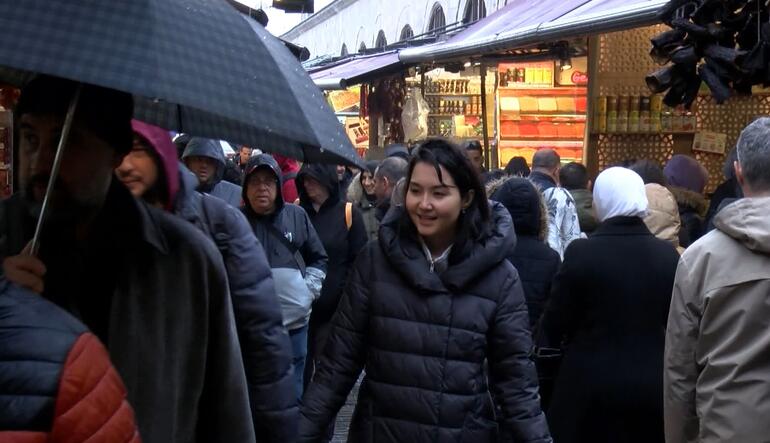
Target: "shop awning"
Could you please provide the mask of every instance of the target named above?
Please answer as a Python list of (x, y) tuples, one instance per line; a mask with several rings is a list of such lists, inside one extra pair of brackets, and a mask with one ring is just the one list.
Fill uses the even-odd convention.
[(397, 50), (383, 53), (371, 55), (355, 57), (330, 66), (326, 66), (310, 71), (310, 76), (318, 87), (323, 90), (344, 89), (351, 85), (357, 84), (380, 75), (387, 74), (403, 69), (404, 65), (400, 60)]
[(656, 13), (669, 0), (514, 0), (513, 2), (444, 42), (416, 48), (405, 49), (398, 54), (403, 63), (422, 63), (460, 59), (530, 46), (535, 44), (595, 34), (618, 31), (657, 23)]

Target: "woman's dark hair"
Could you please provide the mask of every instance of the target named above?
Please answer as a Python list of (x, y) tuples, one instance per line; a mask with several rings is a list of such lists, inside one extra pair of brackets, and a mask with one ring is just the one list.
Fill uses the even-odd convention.
[(658, 184), (662, 186), (667, 186), (667, 180), (662, 168), (654, 161), (647, 159), (643, 159), (635, 162), (627, 168), (637, 173), (643, 180), (644, 184), (652, 184), (650, 183)]
[[(413, 172), (417, 163), (426, 163), (434, 167), (440, 182), (444, 182), (441, 166), (450, 174), (463, 199), (473, 190), (474, 197), (469, 207), (459, 215), (457, 224), (458, 228), (456, 240), (452, 255), (461, 254), (469, 243), (480, 241), (484, 241), (489, 232), (490, 218), (490, 209), (484, 188), (479, 177), (467, 156), (459, 147), (444, 139), (429, 139), (420, 145), (414, 152), (408, 167), (406, 179), (406, 189), (410, 186)], [(402, 228), (406, 227), (411, 232), (416, 234), (416, 230), (407, 211), (403, 212), (401, 223)]]
[(524, 157), (513, 157), (506, 166), (504, 170), (507, 175), (515, 177), (521, 177), (525, 178), (530, 176), (531, 171), (527, 162)]

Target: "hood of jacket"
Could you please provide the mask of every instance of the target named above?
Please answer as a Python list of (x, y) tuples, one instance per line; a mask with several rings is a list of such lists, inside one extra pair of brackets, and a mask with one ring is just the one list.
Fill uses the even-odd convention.
[(217, 170), (213, 180), (209, 185), (214, 186), (222, 180), (226, 166), (226, 159), (220, 142), (216, 140), (197, 137), (193, 137), (187, 145), (182, 155), (182, 161), (186, 160), (188, 157), (193, 156), (205, 157), (213, 159), (217, 162)]
[(714, 224), (717, 229), (746, 246), (750, 250), (765, 254), (770, 254), (770, 219), (767, 215), (770, 211), (770, 196), (761, 198), (745, 198), (737, 201), (723, 208), (715, 218)]
[(648, 201), (648, 213), (644, 221), (651, 233), (658, 238), (671, 243), (674, 247), (679, 248), (679, 232), (681, 228), (681, 222), (678, 205), (676, 199), (668, 189), (658, 184), (651, 183), (644, 186)]
[(545, 240), (548, 235), (548, 228), (547, 207), (542, 195), (529, 179), (515, 177), (506, 177), (489, 183), (486, 188), (489, 198), (502, 204), (511, 215), (516, 235), (521, 236), (536, 237), (540, 240)]
[(491, 216), (489, 233), (482, 239), (472, 243), (461, 251), (453, 249), (448, 269), (439, 274), (431, 272), (420, 241), (406, 229), (402, 229), (401, 219), (406, 209), (400, 206), (393, 206), (383, 221), (379, 233), (379, 244), (386, 258), (400, 274), (415, 287), (430, 293), (462, 290), (513, 254), (516, 246), (516, 237), (510, 215), (502, 204), (492, 201), (490, 204)]
[(250, 158), (244, 171), (244, 177), (242, 189), (242, 197), (244, 204), (244, 209), (247, 214), (254, 214), (247, 196), (247, 185), (249, 177), (262, 168), (268, 169), (277, 177), (277, 189), (275, 205), (275, 213), (279, 212), (284, 205), (282, 189), (283, 185), (283, 176), (281, 168), (275, 158), (268, 154), (263, 153)]
[(340, 185), (335, 166), (324, 164), (309, 164), (305, 163), (302, 167), (299, 172), (296, 179), (297, 191), (299, 196), (300, 204), (304, 207), (312, 207), (312, 202), (306, 192), (304, 185), (304, 181), (306, 177), (311, 177), (317, 181), (329, 191), (329, 199), (324, 205), (332, 204), (338, 202), (340, 198)]
[(668, 189), (674, 197), (680, 209), (690, 209), (702, 217), (705, 215), (708, 209), (708, 203), (705, 197), (701, 194), (679, 187), (673, 186), (669, 186)]
[(168, 193), (168, 199), (163, 205), (170, 210), (172, 206), (180, 187), (178, 175), (179, 171), (176, 146), (173, 142), (169, 132), (161, 128), (136, 120), (131, 120), (132, 128), (134, 132), (144, 138), (157, 155), (160, 160), (163, 178), (166, 182)]
[(299, 162), (293, 158), (287, 157), (276, 153), (271, 155), (276, 161), (282, 171), (283, 175), (287, 175), (291, 173), (295, 173), (299, 172), (300, 168)]

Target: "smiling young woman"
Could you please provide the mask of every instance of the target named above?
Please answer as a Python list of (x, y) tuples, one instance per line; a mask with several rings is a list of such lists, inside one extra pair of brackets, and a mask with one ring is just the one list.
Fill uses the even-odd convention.
[[(358, 256), (336, 314), (321, 362), (304, 398), (299, 441), (317, 441), (343, 403), (362, 370), (366, 369), (349, 437), (351, 441), (425, 441), (493, 442), (504, 436), (523, 442), (551, 442), (539, 401), (537, 379), (533, 363), (529, 356), (531, 340), (528, 330), (528, 314), (518, 273), (506, 259), (516, 245), (511, 217), (501, 205), (488, 203), (479, 179), (463, 151), (445, 140), (428, 140), (415, 153), (408, 168), (405, 205), (392, 207), (382, 224), (378, 241), (369, 243)], [(484, 362), (489, 361), (489, 378), (484, 368)]]

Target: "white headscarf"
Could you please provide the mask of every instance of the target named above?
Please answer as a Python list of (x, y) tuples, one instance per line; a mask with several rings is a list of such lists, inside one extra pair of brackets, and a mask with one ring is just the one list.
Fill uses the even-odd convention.
[(601, 223), (608, 219), (621, 216), (634, 217), (644, 217), (648, 209), (648, 201), (643, 180), (636, 172), (620, 167), (614, 167), (606, 170), (600, 174), (596, 180), (593, 194), (595, 211)]

